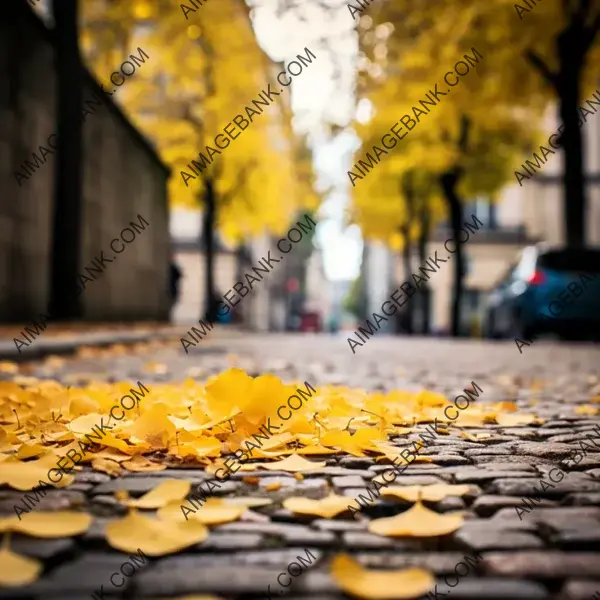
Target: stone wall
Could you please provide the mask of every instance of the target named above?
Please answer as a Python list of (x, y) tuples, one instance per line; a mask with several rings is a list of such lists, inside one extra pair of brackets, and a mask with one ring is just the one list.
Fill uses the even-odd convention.
[[(168, 265), (170, 247), (166, 183), (170, 173), (151, 145), (129, 122), (122, 112), (102, 90), (93, 77), (86, 72), (83, 98), (96, 104), (85, 118), (83, 130), (83, 228), (80, 273), (102, 250), (107, 258), (116, 257), (94, 281), (87, 284), (83, 294), (85, 320), (160, 320), (168, 317)], [(0, 3), (0, 322), (28, 322), (46, 310), (49, 298), (54, 156), (43, 151), (40, 146), (50, 149), (56, 138), (48, 139), (54, 132), (55, 87), (53, 35), (21, 0)], [(138, 224), (140, 215), (148, 224), (119, 255), (109, 246), (132, 221)], [(27, 159), (32, 165), (27, 179), (15, 173), (28, 173), (22, 166)], [(36, 167), (33, 152), (41, 159)]]

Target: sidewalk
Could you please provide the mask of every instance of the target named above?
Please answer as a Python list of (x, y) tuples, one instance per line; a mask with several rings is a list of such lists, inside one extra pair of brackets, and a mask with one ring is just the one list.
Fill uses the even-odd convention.
[[(131, 344), (156, 340), (178, 339), (185, 334), (190, 326), (181, 324), (154, 323), (106, 324), (78, 322), (80, 323), (66, 324), (60, 328), (55, 326), (53, 333), (45, 333), (37, 338), (27, 347), (21, 348), (20, 353), (12, 337), (19, 337), (23, 328), (10, 325), (0, 326), (0, 360), (22, 362), (40, 359), (50, 355), (58, 355), (73, 354), (80, 347), (86, 346), (93, 347), (106, 347), (116, 344)], [(218, 333), (211, 341), (218, 341), (224, 338), (236, 337), (243, 333), (238, 329), (233, 330), (229, 327), (215, 326)]]

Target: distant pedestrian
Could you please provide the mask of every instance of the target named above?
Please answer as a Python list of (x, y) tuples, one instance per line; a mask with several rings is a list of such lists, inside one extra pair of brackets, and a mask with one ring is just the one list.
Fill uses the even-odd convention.
[(178, 302), (179, 298), (180, 280), (182, 276), (181, 270), (174, 261), (175, 260), (171, 259), (170, 266), (170, 284), (169, 295), (171, 302), (171, 308)]

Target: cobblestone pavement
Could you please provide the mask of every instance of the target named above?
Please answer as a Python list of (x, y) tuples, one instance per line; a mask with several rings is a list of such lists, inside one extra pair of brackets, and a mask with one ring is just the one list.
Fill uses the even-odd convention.
[[(187, 376), (203, 379), (234, 364), (253, 374), (272, 372), (286, 380), (300, 378), (316, 385), (331, 383), (376, 389), (425, 387), (453, 397), (474, 381), (484, 391), (479, 401), (515, 400), (522, 412), (534, 412), (546, 421), (540, 426), (504, 427), (492, 424), (469, 432), (493, 432), (493, 440), (474, 441), (453, 434), (421, 449), (433, 462), (412, 464), (394, 484), (467, 483), (472, 488), (467, 496), (427, 504), (439, 512), (464, 509), (467, 520), (463, 528), (446, 537), (429, 540), (389, 539), (368, 533), (367, 524), (372, 517), (395, 515), (403, 506), (380, 498), (362, 512), (360, 518), (300, 519), (278, 505), (250, 510), (241, 521), (213, 527), (208, 541), (173, 556), (151, 560), (117, 589), (108, 580), (127, 557), (107, 547), (101, 532), (108, 521), (123, 512), (111, 494), (121, 488), (138, 497), (165, 477), (186, 477), (195, 483), (212, 478), (201, 470), (167, 470), (151, 474), (131, 473), (120, 481), (86, 469), (76, 475), (76, 483), (67, 490), (52, 490), (40, 504), (46, 509), (84, 506), (97, 518), (91, 530), (81, 538), (43, 541), (14, 537), (12, 549), (45, 560), (45, 575), (32, 587), (0, 592), (0, 598), (84, 599), (104, 584), (104, 598), (162, 598), (211, 593), (226, 598), (264, 598), (270, 583), (273, 597), (324, 599), (344, 598), (328, 575), (329, 557), (343, 549), (370, 567), (397, 568), (416, 565), (432, 569), (438, 580), (437, 597), (457, 599), (549, 599), (590, 600), (600, 596), (600, 435), (592, 429), (600, 423), (600, 416), (590, 416), (583, 407), (600, 393), (600, 346), (535, 342), (520, 353), (514, 343), (378, 337), (369, 341), (353, 355), (343, 336), (249, 335), (237, 338), (204, 340), (186, 356), (177, 339), (139, 355), (81, 357), (60, 367), (57, 360), (29, 365), (29, 375), (54, 376), (69, 385), (87, 378), (111, 380), (178, 381)], [(305, 474), (303, 482), (284, 472), (257, 472), (259, 486), (244, 484), (241, 471), (215, 491), (216, 495), (255, 495), (281, 499), (293, 495), (323, 498), (328, 487), (352, 500), (376, 474), (387, 468), (369, 458), (327, 457), (324, 469)], [(285, 588), (277, 583), (277, 576), (308, 549), (318, 559)], [(539, 483), (574, 449), (586, 455), (568, 469), (563, 479), (542, 491)], [(11, 516), (18, 493), (0, 488), (0, 513)], [(540, 498), (533, 509), (520, 515), (514, 510), (537, 487)], [(483, 557), (464, 575), (454, 567), (476, 551)], [(265, 486), (276, 481), (283, 485), (277, 492), (265, 492)], [(398, 439), (394, 443), (402, 448), (408, 441)], [(589, 440), (595, 434), (597, 446)]]

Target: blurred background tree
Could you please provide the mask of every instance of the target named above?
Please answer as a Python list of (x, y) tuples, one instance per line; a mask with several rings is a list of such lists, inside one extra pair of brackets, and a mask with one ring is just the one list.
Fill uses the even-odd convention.
[(312, 156), (303, 140), (297, 139), (292, 130), (289, 96), (280, 95), (243, 131), (237, 129), (239, 137), (231, 141), (199, 174), (190, 163), (199, 159), (199, 151), (206, 155), (206, 145), (215, 147), (215, 138), (238, 113), (246, 118), (245, 107), (273, 82), (284, 66), (270, 60), (256, 41), (248, 7), (243, 0), (226, 0), (202, 5), (201, 9), (187, 14), (188, 19), (168, 1), (114, 0), (86, 4), (84, 23), (84, 51), (98, 77), (105, 79), (129, 52), (140, 46), (149, 54), (148, 67), (136, 72), (119, 98), (133, 121), (154, 140), (163, 158), (174, 169), (168, 190), (173, 205), (201, 208), (203, 215), (202, 237), (205, 262), (205, 296), (203, 316), (216, 320), (214, 265), (216, 232), (234, 244), (261, 233), (282, 234), (302, 207), (315, 208), (319, 201), (312, 190)]
[[(536, 6), (534, 15), (525, 15), (522, 24), (511, 3), (501, 0), (495, 2), (440, 0), (421, 6), (408, 1), (392, 2), (384, 0), (370, 7), (369, 15), (361, 17), (358, 28), (361, 52), (358, 101), (367, 100), (372, 113), (370, 120), (356, 129), (363, 143), (354, 156), (358, 161), (404, 113), (412, 116), (412, 106), (439, 82), (441, 91), (448, 93), (421, 120), (376, 168), (376, 173), (356, 182), (355, 199), (370, 179), (380, 178), (384, 169), (400, 175), (418, 169), (424, 169), (436, 175), (438, 189), (444, 198), (451, 231), (455, 237), (463, 223), (462, 205), (474, 197), (486, 197), (494, 202), (499, 191), (513, 175), (513, 169), (549, 134), (540, 132), (541, 119), (552, 97), (545, 84), (533, 71), (542, 64), (531, 57), (534, 47), (543, 56), (552, 54), (552, 47), (566, 30), (576, 26), (570, 21), (585, 20), (581, 28), (595, 29), (593, 10), (585, 0)], [(565, 162), (564, 203), (567, 243), (573, 245), (584, 243), (582, 206), (586, 204), (576, 179), (582, 177), (581, 169), (573, 167), (581, 150), (581, 140), (565, 120), (566, 153), (574, 153), (575, 159)], [(454, 279), (450, 321), (452, 334), (458, 334), (465, 267), (461, 246), (453, 258)], [(449, 93), (442, 77), (467, 55), (475, 59), (474, 49), (480, 54), (478, 61)], [(577, 121), (577, 103), (571, 97), (570, 118), (561, 107), (562, 117)], [(388, 201), (394, 192), (392, 183), (384, 195)], [(379, 215), (389, 217), (389, 209)]]

